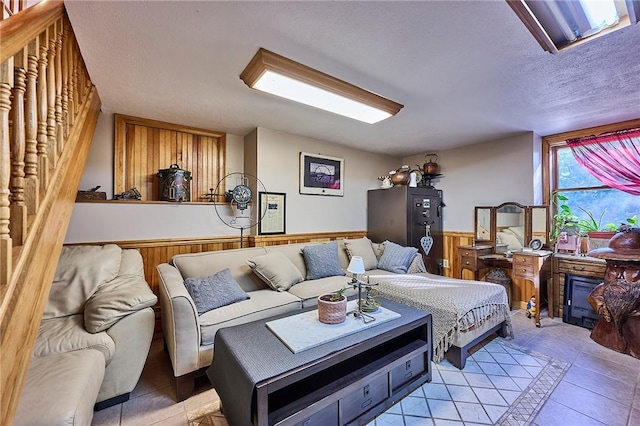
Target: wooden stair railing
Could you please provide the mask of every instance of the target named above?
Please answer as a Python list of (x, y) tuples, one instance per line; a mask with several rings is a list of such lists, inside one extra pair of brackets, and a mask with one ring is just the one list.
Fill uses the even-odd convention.
[(0, 22), (0, 396), (0, 424), (12, 424), (20, 397), (22, 386), (70, 218), (79, 184), (93, 136), (101, 103), (98, 94), (89, 77), (62, 1), (46, 0)]

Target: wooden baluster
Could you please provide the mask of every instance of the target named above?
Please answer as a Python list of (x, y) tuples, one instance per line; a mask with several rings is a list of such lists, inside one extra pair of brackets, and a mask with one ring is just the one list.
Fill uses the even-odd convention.
[(62, 44), (62, 119), (64, 131), (64, 139), (67, 140), (69, 133), (69, 125), (70, 121), (69, 116), (69, 86), (69, 59), (70, 33), (70, 26), (67, 20), (65, 18), (64, 24), (64, 28)]
[(13, 81), (13, 58), (11, 58), (0, 65), (0, 287), (8, 286), (12, 271), (12, 244), (9, 227), (10, 221), (10, 203), (9, 199), (10, 169), (9, 116), (9, 112), (11, 108), (10, 94)]
[(79, 52), (78, 48), (74, 49), (73, 72), (73, 83), (74, 91), (73, 96), (75, 111), (74, 109), (74, 114), (76, 117), (79, 110), (79, 74), (78, 68), (79, 58)]
[(20, 246), (25, 243), (27, 231), (27, 212), (24, 197), (25, 138), (24, 95), (26, 88), (25, 82), (26, 78), (26, 54), (24, 49), (14, 56), (14, 73), (13, 102), (11, 108), (11, 114), (12, 122), (10, 146), (11, 152), (11, 177), (10, 182), (11, 192), (10, 215), (10, 230), (13, 246)]
[(55, 61), (55, 83), (56, 81), (55, 90), (55, 110), (56, 132), (56, 145), (59, 156), (62, 152), (65, 140), (64, 138), (62, 116), (62, 39), (63, 35), (62, 24), (62, 18), (56, 22), (57, 28), (55, 44), (56, 48)]
[(39, 41), (40, 55), (38, 63), (38, 79), (37, 90), (38, 124), (37, 143), (39, 175), (40, 181), (40, 194), (44, 196), (49, 180), (48, 136), (47, 131), (47, 70), (48, 60), (47, 56), (48, 52), (48, 30), (45, 30), (39, 37)]
[(38, 53), (39, 47), (37, 38), (29, 43), (27, 49), (28, 59), (26, 93), (25, 114), (26, 151), (25, 158), (25, 203), (27, 207), (27, 215), (35, 214), (39, 205), (38, 161), (37, 140), (37, 128), (38, 124), (37, 113), (37, 99)]
[(56, 168), (58, 156), (56, 138), (55, 102), (56, 102), (55, 58), (56, 54), (56, 27), (54, 23), (50, 28), (48, 44), (47, 83), (47, 113), (48, 157), (50, 161), (50, 166), (51, 170)]
[(67, 66), (68, 78), (68, 102), (69, 126), (73, 126), (75, 122), (75, 104), (74, 99), (75, 93), (73, 72), (75, 60), (76, 42), (73, 33), (71, 31), (68, 49), (68, 62)]

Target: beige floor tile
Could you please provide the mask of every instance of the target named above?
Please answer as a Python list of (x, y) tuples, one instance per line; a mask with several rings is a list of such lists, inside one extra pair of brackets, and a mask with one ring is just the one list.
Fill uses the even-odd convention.
[[(590, 330), (563, 323), (561, 319), (550, 319), (543, 315), (542, 328), (536, 328), (531, 320), (527, 319), (522, 311), (514, 311), (512, 319), (515, 336), (512, 343), (543, 354), (572, 362), (572, 367), (537, 417), (535, 425), (547, 426), (561, 418), (564, 425), (640, 425), (640, 360), (610, 350), (590, 340)], [(229, 426), (219, 410), (219, 398), (205, 378), (197, 383), (194, 395), (179, 404), (175, 400), (175, 384), (169, 358), (163, 349), (162, 339), (153, 340), (145, 369), (130, 401), (95, 413), (92, 426), (116, 426), (120, 425), (155, 426), (187, 425), (192, 426)], [(460, 420), (454, 407), (452, 401), (442, 401), (427, 393), (430, 398), (429, 406), (433, 405), (440, 415), (438, 420), (433, 420), (434, 425), (443, 421), (455, 423)], [(425, 391), (442, 381), (440, 374), (446, 375), (448, 379), (456, 379), (459, 375), (461, 385), (466, 383), (465, 377), (457, 369), (441, 364), (434, 369), (434, 382), (424, 386)], [(500, 389), (498, 393), (507, 403), (512, 403), (521, 391)], [(598, 418), (597, 407), (605, 407), (609, 418)], [(502, 376), (500, 380), (511, 379)]]
[(134, 425), (139, 426), (146, 425), (150, 425), (185, 412), (184, 405), (182, 402), (176, 404), (175, 392), (170, 386), (163, 389), (146, 394), (123, 403), (122, 412), (122, 425)]
[(120, 425), (122, 409), (122, 403), (114, 406), (95, 412), (93, 417), (92, 426), (118, 426)]

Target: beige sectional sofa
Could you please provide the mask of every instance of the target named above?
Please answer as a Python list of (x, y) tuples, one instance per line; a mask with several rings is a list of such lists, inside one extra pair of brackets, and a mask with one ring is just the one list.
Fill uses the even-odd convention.
[(94, 409), (104, 408), (127, 400), (138, 381), (147, 358), (154, 330), (155, 316), (152, 306), (158, 301), (145, 280), (141, 254), (135, 250), (123, 250), (118, 246), (112, 244), (103, 246), (65, 246), (62, 251), (31, 359), (16, 416), (15, 424), (34, 425), (90, 425)]
[[(351, 255), (358, 255), (364, 258), (368, 274), (387, 274), (391, 272), (377, 268), (379, 261), (384, 255), (384, 244), (376, 244), (365, 238), (329, 243), (303, 243), (177, 255), (172, 258), (170, 264), (164, 263), (157, 267), (160, 279), (159, 295), (164, 338), (176, 379), (178, 401), (184, 400), (192, 393), (195, 378), (203, 374), (205, 368), (211, 364), (214, 356), (214, 337), (218, 329), (300, 310), (317, 304), (317, 297), (322, 294), (336, 291), (346, 286), (350, 279), (345, 273)], [(217, 277), (210, 282), (209, 291), (220, 286), (219, 274), (226, 269), (241, 289), (239, 300), (207, 311), (200, 310), (192, 295), (195, 286), (206, 284), (202, 277)], [(410, 255), (403, 271), (413, 273), (426, 272), (421, 255), (413, 248), (405, 248), (405, 254)], [(322, 255), (335, 249), (337, 258), (328, 263), (323, 263)], [(347, 296), (355, 294), (356, 290), (352, 288), (346, 291)], [(320, 260), (311, 261), (317, 253)], [(238, 289), (231, 289), (228, 293), (236, 293)], [(195, 300), (201, 296), (196, 293)]]

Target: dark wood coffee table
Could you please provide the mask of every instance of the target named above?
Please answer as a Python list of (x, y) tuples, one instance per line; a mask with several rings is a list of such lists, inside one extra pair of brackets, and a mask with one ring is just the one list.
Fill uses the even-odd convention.
[(401, 317), (298, 353), (294, 354), (264, 325), (273, 318), (221, 329), (216, 333), (214, 361), (206, 371), (222, 402), (225, 416), (231, 426), (246, 425), (328, 425), (364, 424), (431, 379), (432, 333), (430, 313), (381, 298), (382, 306), (399, 313)]

